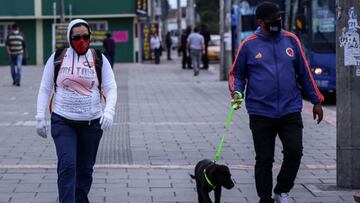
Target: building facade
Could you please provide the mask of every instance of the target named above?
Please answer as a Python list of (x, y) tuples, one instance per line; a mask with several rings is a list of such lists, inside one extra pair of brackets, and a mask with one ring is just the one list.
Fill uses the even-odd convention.
[[(28, 57), (28, 64), (35, 64), (40, 65), (45, 63), (53, 51), (53, 41), (54, 35), (52, 27), (54, 22), (59, 23), (60, 19), (60, 0), (1, 0), (2, 4), (0, 8), (0, 65), (8, 65), (8, 59), (5, 44), (6, 36), (11, 29), (11, 25), (15, 23), (19, 25), (21, 33), (24, 33), (27, 47)], [(136, 30), (137, 15), (136, 12), (136, 1), (132, 0), (63, 0), (64, 6), (65, 21), (68, 22), (72, 19), (81, 18), (88, 21), (93, 31), (99, 31), (116, 33), (117, 43), (115, 62), (133, 62), (137, 60), (136, 54), (137, 52), (136, 43), (137, 45)], [(99, 42), (92, 47), (101, 49), (103, 45)]]

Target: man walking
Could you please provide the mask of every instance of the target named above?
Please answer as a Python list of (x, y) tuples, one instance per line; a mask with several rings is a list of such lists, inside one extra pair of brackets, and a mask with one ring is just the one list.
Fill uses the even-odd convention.
[(200, 34), (199, 33), (199, 29), (197, 26), (194, 30), (194, 32), (190, 34), (187, 40), (187, 46), (189, 50), (190, 48), (190, 54), (192, 63), (194, 70), (194, 76), (198, 76), (199, 75), (200, 63), (201, 55), (205, 53), (204, 37)]
[[(293, 186), (300, 165), (302, 154), (302, 134), (303, 125), (301, 113), (302, 107), (302, 92), (309, 97), (313, 107), (313, 116), (319, 124), (324, 116), (321, 104), (324, 100), (315, 83), (299, 39), (294, 34), (281, 30), (281, 17), (279, 8), (275, 3), (263, 2), (256, 8), (256, 16), (259, 26), (255, 33), (242, 42), (229, 75), (229, 86), (233, 100), (232, 104), (236, 103), (240, 105), (245, 91), (246, 106), (250, 119), (250, 128), (252, 132), (256, 156), (255, 175), (256, 188), (261, 203), (288, 203), (289, 193)], [(278, 134), (283, 146), (283, 162), (277, 178), (277, 183), (274, 189), (274, 199), (272, 199), (272, 166), (274, 161), (275, 139)]]
[(203, 66), (202, 68), (204, 69), (208, 69), (209, 67), (209, 66), (208, 49), (207, 51), (208, 47), (208, 45), (211, 39), (211, 38), (210, 34), (206, 25), (202, 25), (201, 30), (201, 34), (204, 38), (204, 43), (205, 47), (204, 49), (204, 53), (202, 57)]
[(180, 49), (182, 53), (182, 68), (184, 69), (188, 68), (191, 69), (191, 61), (189, 55), (188, 56), (187, 40), (191, 32), (191, 27), (187, 27), (185, 31), (184, 30), (181, 36), (181, 44)]
[(171, 36), (171, 32), (169, 30), (166, 35), (166, 39), (165, 44), (166, 42), (167, 56), (167, 60), (172, 60), (171, 57), (172, 40)]
[(20, 86), (21, 78), (21, 68), (24, 54), (26, 46), (25, 44), (24, 35), (19, 31), (19, 27), (16, 23), (12, 25), (12, 30), (8, 36), (7, 35), (6, 43), (6, 47), (9, 58), (11, 70), (11, 73), (13, 81), (13, 85), (18, 86)]
[(112, 69), (113, 69), (115, 57), (115, 54), (116, 44), (113, 38), (111, 33), (107, 33), (106, 36), (106, 37), (103, 41), (103, 46), (105, 50), (104, 54), (107, 58), (110, 63)]

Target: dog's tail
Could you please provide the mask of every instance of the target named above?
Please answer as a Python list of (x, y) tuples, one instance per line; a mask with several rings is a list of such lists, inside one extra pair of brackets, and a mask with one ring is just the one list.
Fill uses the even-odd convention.
[(195, 175), (189, 174), (192, 179), (195, 179)]

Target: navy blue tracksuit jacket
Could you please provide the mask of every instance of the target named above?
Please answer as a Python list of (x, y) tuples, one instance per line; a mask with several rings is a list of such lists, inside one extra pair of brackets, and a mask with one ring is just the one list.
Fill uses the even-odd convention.
[(311, 103), (316, 104), (321, 103), (324, 99), (317, 87), (309, 67), (306, 57), (299, 40), (295, 34), (283, 30), (277, 37), (267, 35), (258, 28), (255, 33), (243, 41), (239, 49), (235, 60), (229, 74), (229, 87), (231, 92), (238, 91), (245, 94), (245, 101), (247, 110), (250, 115), (257, 115), (278, 118), (290, 113), (301, 112), (302, 106), (302, 101), (301, 90), (310, 98)]

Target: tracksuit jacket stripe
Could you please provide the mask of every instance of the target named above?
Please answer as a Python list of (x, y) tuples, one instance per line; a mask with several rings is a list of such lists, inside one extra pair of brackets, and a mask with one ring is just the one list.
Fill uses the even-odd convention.
[(257, 38), (258, 37), (254, 34), (252, 35), (247, 38), (241, 43), (236, 55), (236, 57), (233, 63), (229, 73), (229, 88), (232, 93), (234, 90), (234, 80), (235, 80), (233, 72), (234, 72), (234, 69), (236, 65), (238, 58), (240, 52), (245, 43), (249, 41)]
[(287, 32), (284, 32), (285, 36), (287, 36), (291, 37), (295, 40), (299, 47), (301, 54), (302, 57), (305, 63), (309, 77), (311, 80), (313, 87), (315, 90), (321, 104), (324, 100), (324, 99), (323, 95), (320, 92), (316, 84), (310, 69), (309, 64), (306, 57), (302, 46), (300, 41), (297, 36), (296, 37), (293, 33), (289, 32), (285, 31)]

